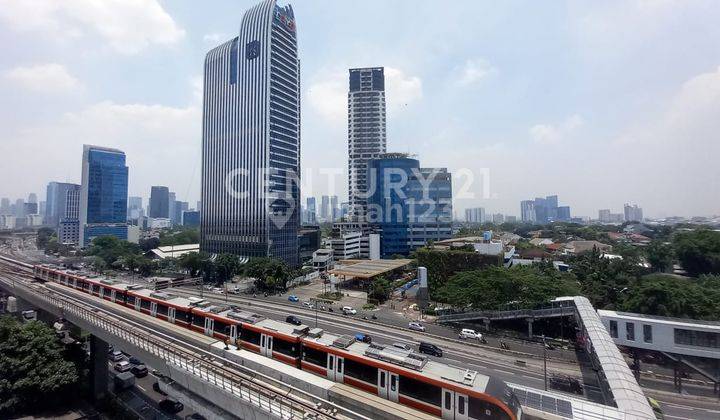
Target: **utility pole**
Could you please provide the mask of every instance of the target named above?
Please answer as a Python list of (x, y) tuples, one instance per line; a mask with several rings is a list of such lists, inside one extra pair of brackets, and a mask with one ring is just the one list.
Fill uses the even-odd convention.
[(317, 329), (318, 325), (318, 301), (316, 298), (315, 303), (315, 326)]
[(544, 388), (546, 392), (548, 388), (547, 385), (547, 347), (545, 339), (545, 335), (543, 333), (542, 337), (543, 343), (543, 352), (544, 372)]

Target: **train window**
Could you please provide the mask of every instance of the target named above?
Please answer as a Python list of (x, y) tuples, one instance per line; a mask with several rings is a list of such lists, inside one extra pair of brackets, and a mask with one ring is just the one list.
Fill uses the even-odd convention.
[(92, 292), (95, 293), (99, 293), (99, 291), (100, 287), (97, 285), (92, 285)]
[(344, 374), (350, 377), (367, 382), (372, 384), (376, 384), (378, 376), (377, 369), (376, 367), (366, 365), (355, 361), (350, 359), (345, 359), (344, 366), (345, 370)]
[(391, 387), (390, 387), (392, 391), (395, 391), (397, 388), (397, 376), (391, 375)]
[(464, 415), (465, 413), (465, 397), (461, 395), (458, 395), (458, 413)]
[(300, 346), (296, 343), (277, 338), (275, 338), (273, 342), (273, 350), (285, 355), (295, 358), (299, 357), (298, 356), (297, 348)]
[(257, 345), (260, 345), (260, 338), (261, 334), (259, 332), (247, 329), (242, 329), (240, 333), (240, 339), (247, 342)]
[(452, 405), (452, 400), (451, 402), (452, 397), (452, 393), (450, 392), (446, 392), (445, 395), (445, 408), (446, 410), (450, 410)]
[(134, 305), (135, 301), (135, 296), (128, 295), (126, 299), (127, 304), (132, 305)]
[(337, 371), (339, 373), (343, 373), (343, 360), (342, 358), (338, 358), (337, 361), (338, 362)]
[[(399, 382), (399, 393), (435, 406), (440, 406), (442, 399), (442, 389), (437, 386), (411, 378), (405, 376), (401, 376)], [(446, 407), (448, 402), (446, 393)]]
[(386, 384), (386, 373), (384, 372), (380, 372), (380, 386), (381, 388), (385, 388)]
[(328, 354), (324, 352), (310, 347), (304, 346), (303, 349), (303, 360), (310, 363), (320, 366), (324, 368), (327, 366), (327, 358)]
[(470, 396), (469, 398), (468, 411), (469, 417), (477, 419), (494, 419), (509, 420), (510, 418), (505, 411), (496, 405), (481, 399)]
[(167, 316), (168, 314), (168, 307), (162, 304), (158, 304), (157, 307), (157, 314), (164, 315), (162, 316)]
[(214, 329), (215, 331), (225, 335), (229, 336), (230, 330), (230, 325), (226, 323), (215, 319), (214, 324)]
[(185, 322), (188, 322), (188, 318), (189, 314), (187, 312), (177, 309), (176, 310), (175, 319), (178, 320)]
[(198, 315), (194, 314), (192, 318), (192, 324), (196, 326), (203, 327), (204, 329), (205, 323), (205, 317), (201, 315)]
[(140, 307), (143, 309), (151, 310), (150, 309), (150, 301), (145, 299), (141, 299), (141, 303)]

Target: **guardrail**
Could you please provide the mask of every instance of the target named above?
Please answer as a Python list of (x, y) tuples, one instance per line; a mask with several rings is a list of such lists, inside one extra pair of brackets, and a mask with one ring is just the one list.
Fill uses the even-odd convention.
[[(16, 281), (13, 287), (15, 291), (21, 291), (61, 309), (64, 313), (78, 318), (165, 361), (169, 364), (218, 387), (244, 401), (273, 415), (285, 419), (303, 419), (307, 418), (324, 419), (338, 418), (335, 413), (329, 413), (309, 402), (286, 394), (265, 388), (250, 380), (239, 378), (237, 374), (222, 366), (217, 365), (187, 350), (180, 348), (169, 341), (157, 337), (125, 322), (114, 319), (91, 305), (78, 302), (73, 299), (47, 290), (41, 287), (30, 287), (23, 282)], [(0, 279), (4, 283), (9, 286), (8, 280)], [(363, 418), (361, 416), (353, 415), (349, 417)]]

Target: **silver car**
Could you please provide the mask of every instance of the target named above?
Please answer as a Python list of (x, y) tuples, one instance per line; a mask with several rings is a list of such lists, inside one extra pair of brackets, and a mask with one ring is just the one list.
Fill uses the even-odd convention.
[(425, 332), (425, 328), (421, 323), (417, 322), (411, 322), (408, 324), (408, 328), (412, 330), (417, 331)]

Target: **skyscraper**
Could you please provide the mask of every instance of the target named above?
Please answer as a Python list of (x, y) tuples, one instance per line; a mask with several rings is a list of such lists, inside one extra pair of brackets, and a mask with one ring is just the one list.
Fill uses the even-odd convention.
[(172, 223), (177, 224), (180, 222), (175, 219), (176, 213), (176, 193), (174, 192), (169, 191), (168, 194), (168, 216), (165, 216), (170, 219)]
[(330, 210), (330, 203), (329, 196), (325, 195), (321, 196), (320, 216), (323, 221), (327, 221), (329, 220)]
[(315, 197), (307, 197), (306, 201), (307, 211), (307, 222), (311, 224), (317, 223), (316, 222), (317, 212), (316, 205), (316, 201)]
[(76, 184), (64, 184), (68, 187), (63, 187), (60, 191), (64, 194), (64, 198), (60, 201), (62, 208), (58, 209), (58, 220), (57, 231), (58, 241), (63, 244), (71, 245), (75, 245), (79, 244), (79, 210), (80, 204), (81, 186)]
[(30, 193), (28, 196), (28, 203), (37, 203), (37, 195), (34, 193)]
[(350, 207), (350, 218), (354, 221), (364, 221), (367, 203), (367, 160), (377, 158), (386, 151), (386, 104), (384, 80), (384, 68), (358, 68), (349, 70), (348, 115), (348, 188)]
[(626, 203), (624, 206), (624, 217), (625, 221), (632, 221), (643, 222), (643, 214), (642, 209), (636, 204), (632, 206)]
[(3, 197), (0, 201), (0, 214), (6, 215), (5, 214), (10, 214), (10, 200), (7, 198)]
[(469, 223), (484, 223), (486, 220), (485, 213), (485, 209), (481, 207), (476, 208), (469, 208), (465, 210), (465, 221)]
[(169, 210), (170, 200), (168, 187), (164, 186), (152, 186), (151, 189), (149, 215), (152, 218), (169, 218)]
[(86, 247), (95, 236), (111, 235), (127, 240), (128, 227), (126, 222), (127, 213), (128, 169), (125, 163), (125, 154), (121, 150), (89, 145), (84, 145), (82, 163), (82, 176), (79, 213), (79, 243), (81, 247)]
[(68, 191), (75, 189), (79, 189), (80, 185), (76, 184), (56, 182), (51, 182), (47, 184), (46, 193), (46, 208), (45, 223), (53, 227), (57, 227), (64, 214), (66, 207), (66, 202), (68, 195)]
[(128, 220), (135, 220), (139, 219), (144, 216), (143, 206), (143, 202), (142, 197), (136, 196), (129, 196), (128, 199)]
[(238, 36), (209, 51), (206, 57), (204, 72), (201, 208), (201, 250), (213, 253), (228, 252), (248, 257), (271, 256), (282, 259), (292, 266), (298, 265), (297, 235), (300, 222), (299, 166), (300, 162), (300, 79), (295, 17), (291, 6), (278, 6), (275, 0), (265, 0), (247, 11), (243, 17)]
[(536, 220), (535, 211), (534, 207), (535, 203), (533, 200), (525, 200), (521, 202), (521, 220), (524, 222), (535, 222)]
[(332, 221), (335, 221), (339, 219), (340, 213), (339, 204), (337, 195), (334, 195), (330, 197), (330, 207), (329, 216)]

